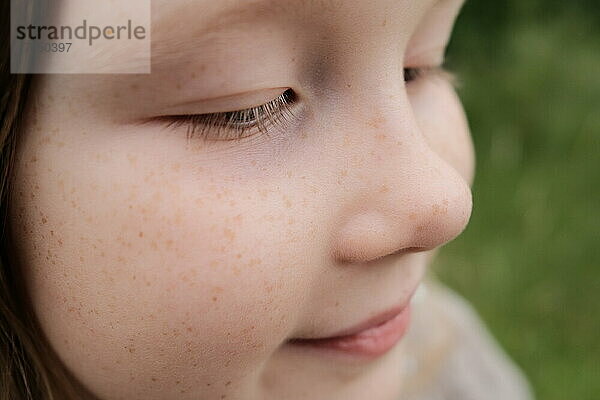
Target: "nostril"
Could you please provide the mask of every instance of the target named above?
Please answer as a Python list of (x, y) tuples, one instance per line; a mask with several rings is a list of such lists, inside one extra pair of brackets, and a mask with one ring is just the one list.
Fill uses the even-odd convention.
[(416, 253), (423, 252), (431, 250), (431, 248), (418, 246), (413, 246), (415, 247), (408, 247), (404, 249), (401, 249), (394, 253), (395, 254), (399, 254)]
[(382, 255), (378, 257), (368, 260), (362, 261), (366, 263), (371, 263), (385, 258), (392, 257), (396, 257), (400, 256), (414, 253), (418, 253), (432, 250), (432, 248), (424, 247), (405, 247), (407, 248), (402, 248), (398, 250), (388, 254)]

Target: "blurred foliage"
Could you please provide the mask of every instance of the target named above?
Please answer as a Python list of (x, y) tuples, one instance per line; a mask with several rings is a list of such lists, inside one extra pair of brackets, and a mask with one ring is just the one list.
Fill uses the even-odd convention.
[(470, 120), (478, 160), (477, 175), (474, 187), (474, 208), (470, 225), (462, 236), (447, 246), (436, 261), (435, 271), (444, 281), (471, 301), (502, 345), (527, 374), (539, 400), (598, 400), (600, 396), (600, 233), (600, 1), (517, 0), (491, 1), (470, 1), (465, 5), (447, 55), (447, 66), (461, 78), (459, 92)]

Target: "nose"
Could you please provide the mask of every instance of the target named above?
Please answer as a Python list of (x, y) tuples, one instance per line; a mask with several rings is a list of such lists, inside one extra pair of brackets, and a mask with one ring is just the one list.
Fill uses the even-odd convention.
[(472, 200), (470, 187), (463, 177), (435, 151), (430, 147), (414, 122), (405, 118), (378, 124), (376, 128), (367, 128), (360, 133), (367, 139), (372, 155), (364, 169), (361, 182), (357, 182), (356, 189), (347, 186), (347, 201), (337, 226), (333, 251), (335, 257), (339, 262), (364, 263), (379, 259), (388, 255), (431, 250), (452, 240), (464, 230), (471, 215)]

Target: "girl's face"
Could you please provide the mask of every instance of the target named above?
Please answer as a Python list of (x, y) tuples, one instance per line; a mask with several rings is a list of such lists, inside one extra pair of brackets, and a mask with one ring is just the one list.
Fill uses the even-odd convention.
[(414, 70), (439, 65), (462, 0), (198, 1), (153, 1), (153, 62), (151, 75), (49, 75), (38, 79), (26, 127), (19, 145), (11, 210), (12, 236), (34, 310), (51, 345), (77, 380), (100, 399), (395, 399), (402, 393), (397, 377), (403, 356), (401, 345), (379, 355), (357, 355), (299, 345), (291, 339), (328, 338), (409, 300), (421, 280), (431, 251), (457, 236), (466, 226), (471, 210), (472, 147), (463, 111), (450, 83), (442, 75)]

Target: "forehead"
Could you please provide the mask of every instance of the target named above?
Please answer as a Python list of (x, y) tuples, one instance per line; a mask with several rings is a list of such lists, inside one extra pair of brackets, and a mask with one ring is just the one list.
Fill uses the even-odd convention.
[(264, 21), (277, 18), (289, 22), (322, 24), (328, 21), (335, 24), (349, 20), (355, 22), (365, 20), (377, 16), (387, 16), (392, 21), (397, 21), (406, 24), (422, 15), (427, 10), (442, 3), (462, 3), (462, 0), (324, 0), (223, 0), (219, 1), (207, 0), (196, 1), (184, 0), (162, 0), (153, 2), (154, 28), (160, 31), (176, 27), (199, 31), (210, 31), (255, 20)]
[[(254, 41), (253, 46), (259, 47), (263, 45), (258, 38), (279, 35), (290, 42), (306, 40), (323, 43), (342, 42), (353, 44), (362, 43), (380, 44), (385, 37), (394, 42), (406, 42), (424, 17), (434, 10), (438, 16), (436, 23), (442, 30), (451, 25), (464, 0), (235, 0), (200, 0), (159, 0), (152, 3), (152, 16), (153, 54), (156, 60), (167, 59), (171, 61), (192, 48), (199, 49), (206, 44), (219, 47), (229, 47), (232, 43)], [(357, 50), (352, 44), (350, 49)]]

